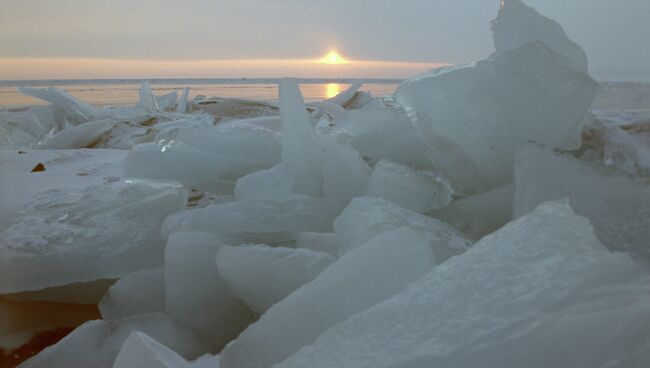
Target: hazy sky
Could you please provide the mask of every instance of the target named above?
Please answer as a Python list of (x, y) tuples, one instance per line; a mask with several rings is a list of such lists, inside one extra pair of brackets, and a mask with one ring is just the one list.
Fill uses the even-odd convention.
[[(343, 76), (405, 77), (417, 70), (429, 68), (434, 63), (455, 63), (472, 61), (489, 55), (493, 49), (488, 22), (497, 15), (499, 0), (122, 0), (0, 0), (0, 79), (83, 77), (176, 77), (271, 76), (287, 75), (332, 77)], [(528, 0), (528, 4), (561, 23), (570, 37), (583, 46), (589, 57), (592, 71), (599, 78), (650, 79), (650, 0)], [(289, 59), (306, 60), (322, 57), (330, 49), (335, 49), (351, 60), (406, 62), (411, 64), (379, 63), (335, 68), (295, 63)], [(248, 70), (240, 63), (223, 63), (214, 60), (242, 60), (279, 59), (272, 63), (251, 65)]]

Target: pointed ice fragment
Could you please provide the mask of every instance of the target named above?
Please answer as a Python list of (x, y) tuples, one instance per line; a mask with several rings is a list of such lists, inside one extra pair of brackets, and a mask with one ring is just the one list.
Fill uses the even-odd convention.
[(188, 113), (188, 105), (189, 89), (187, 86), (183, 91), (183, 92), (177, 104), (176, 111), (177, 113), (184, 114)]
[(555, 21), (539, 14), (534, 8), (528, 6), (519, 0), (505, 0), (499, 12), (498, 18), (492, 22), (496, 52), (501, 53), (513, 50), (528, 42), (536, 41), (543, 42), (557, 53), (567, 58), (577, 72), (588, 73), (588, 63), (586, 54), (581, 47), (569, 39), (562, 26)]
[(280, 109), (282, 116), (282, 161), (294, 181), (294, 193), (299, 194), (306, 194), (312, 196), (320, 196), (322, 192), (322, 169), (323, 152), (318, 142), (297, 83), (296, 79), (285, 79), (280, 82), (279, 90), (280, 100)]
[(123, 344), (112, 368), (132, 368), (136, 367), (149, 368), (191, 368), (190, 364), (182, 357), (172, 350), (152, 338), (143, 332), (133, 331)]
[(139, 98), (138, 107), (139, 107), (150, 113), (160, 112), (160, 108), (156, 97), (153, 93), (150, 83), (147, 81), (142, 84), (139, 90)]
[(77, 124), (86, 122), (98, 117), (101, 114), (93, 107), (75, 98), (64, 91), (57, 88), (52, 87), (45, 89), (38, 89), (26, 87), (18, 87), (19, 92), (48, 102), (61, 108), (65, 111), (66, 118), (73, 124)]

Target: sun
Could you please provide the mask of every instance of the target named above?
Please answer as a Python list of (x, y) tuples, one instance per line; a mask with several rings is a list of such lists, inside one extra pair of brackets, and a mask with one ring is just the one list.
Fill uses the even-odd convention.
[(332, 50), (324, 57), (320, 60), (323, 63), (333, 65), (343, 64), (346, 63), (342, 56), (337, 53), (337, 52)]

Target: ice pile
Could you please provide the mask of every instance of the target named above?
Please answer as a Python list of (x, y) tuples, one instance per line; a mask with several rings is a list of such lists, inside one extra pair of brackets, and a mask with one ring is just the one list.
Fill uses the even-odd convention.
[[(650, 189), (647, 175), (650, 147), (641, 134), (647, 127), (610, 127), (588, 114), (597, 84), (588, 76), (585, 53), (563, 33), (562, 27), (517, 0), (505, 0), (493, 27), (496, 53), (474, 64), (438, 69), (403, 83), (392, 99), (371, 97), (358, 82), (332, 99), (306, 105), (295, 78), (281, 81), (278, 106), (261, 102), (219, 98), (189, 97), (189, 89), (157, 97), (148, 83), (142, 86), (138, 105), (130, 108), (92, 107), (56, 89), (23, 89), (25, 93), (51, 102), (50, 106), (0, 113), (0, 308), (0, 330), (23, 338), (52, 327), (52, 323), (26, 323), (24, 329), (4, 326), (2, 320), (26, 320), (15, 306), (42, 301), (68, 302), (66, 311), (82, 311), (80, 304), (98, 305), (101, 319), (87, 322), (25, 363), (23, 367), (185, 367), (259, 368), (276, 367), (650, 367)], [(77, 325), (79, 319), (64, 319), (63, 326)]]

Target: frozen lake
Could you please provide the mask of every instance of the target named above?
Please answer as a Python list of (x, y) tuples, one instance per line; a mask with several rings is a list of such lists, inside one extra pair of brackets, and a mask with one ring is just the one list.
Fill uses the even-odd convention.
[[(17, 106), (46, 104), (42, 101), (22, 94), (17, 91), (17, 86), (27, 86), (39, 88), (46, 87), (57, 87), (86, 102), (98, 106), (135, 104), (138, 99), (138, 90), (144, 80), (90, 80), (86, 81), (72, 80), (53, 81), (0, 81), (0, 106)], [(176, 80), (151, 80), (152, 88), (157, 95), (169, 93), (175, 90), (182, 92), (183, 88), (190, 86), (190, 96), (200, 95), (251, 99), (269, 101), (277, 101), (277, 79), (196, 79), (188, 80), (178, 79)], [(342, 79), (319, 80), (315, 79), (303, 79), (301, 83), (301, 89), (306, 102), (317, 101), (334, 96), (349, 87), (354, 80)], [(397, 80), (364, 80), (364, 89), (377, 96), (390, 95), (401, 81)]]

